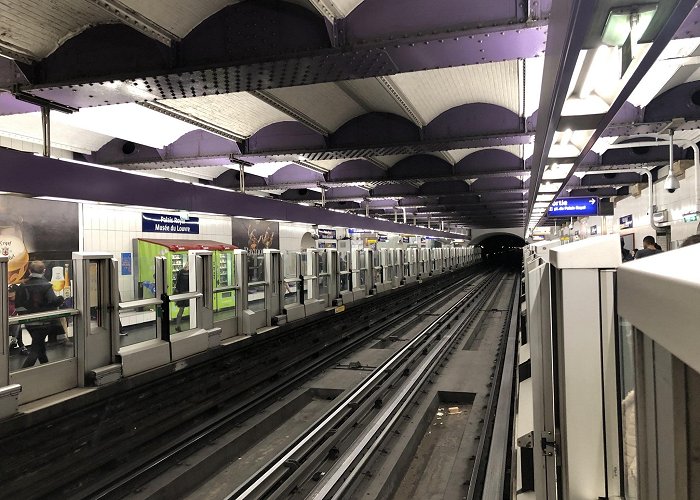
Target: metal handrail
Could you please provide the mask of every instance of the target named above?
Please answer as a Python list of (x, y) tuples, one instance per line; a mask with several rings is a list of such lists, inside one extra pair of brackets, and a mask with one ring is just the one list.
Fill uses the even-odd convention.
[(181, 301), (202, 298), (204, 293), (200, 292), (187, 292), (185, 293), (172, 295), (168, 296), (170, 301)]
[(119, 303), (119, 310), (122, 311), (130, 310), (149, 306), (154, 305), (158, 306), (163, 304), (162, 300), (158, 298), (152, 298), (148, 299), (143, 299)]
[(249, 281), (248, 286), (266, 286), (269, 284), (265, 281), (258, 281), (256, 282), (250, 282)]
[(27, 323), (38, 320), (59, 318), (71, 316), (76, 316), (81, 313), (78, 309), (70, 308), (72, 309), (66, 309), (54, 310), (32, 313), (18, 315), (9, 317), (8, 324), (13, 325), (23, 323)]
[(234, 291), (240, 289), (240, 287), (238, 286), (232, 285), (230, 286), (215, 288), (212, 293), (218, 293), (230, 291)]

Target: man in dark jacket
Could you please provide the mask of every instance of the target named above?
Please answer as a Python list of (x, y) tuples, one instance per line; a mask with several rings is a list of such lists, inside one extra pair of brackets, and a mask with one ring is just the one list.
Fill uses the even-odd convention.
[[(55, 309), (63, 303), (63, 297), (56, 297), (51, 284), (45, 277), (46, 266), (42, 261), (32, 261), (29, 265), (30, 276), (20, 286), (17, 292), (16, 303), (17, 307), (23, 307), (27, 313), (34, 313), (47, 311)], [(51, 329), (61, 325), (58, 320), (45, 320), (31, 321), (25, 325), (32, 339), (29, 354), (21, 368), (27, 368), (33, 366), (38, 358), (41, 364), (48, 363), (48, 358), (46, 352), (45, 340)]]
[(635, 260), (653, 255), (658, 253), (662, 253), (662, 251), (656, 248), (656, 242), (654, 236), (646, 236), (643, 240), (643, 248), (635, 254)]

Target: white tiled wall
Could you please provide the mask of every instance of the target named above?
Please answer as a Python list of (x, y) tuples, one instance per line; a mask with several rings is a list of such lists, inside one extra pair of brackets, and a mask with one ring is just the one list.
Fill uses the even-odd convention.
[[(684, 177), (680, 180), (680, 188), (673, 193), (668, 193), (663, 187), (665, 179), (665, 172), (661, 173), (662, 180), (654, 184), (654, 194), (657, 210), (667, 209), (669, 213), (669, 220), (671, 224), (671, 241), (681, 241), (698, 231), (698, 222), (683, 223), (683, 213), (695, 212), (695, 167), (691, 167), (684, 171)], [(616, 202), (614, 212), (614, 221), (615, 231), (619, 231), (623, 234), (635, 234), (635, 247), (641, 248), (643, 238), (648, 235), (655, 235), (655, 231), (651, 227), (649, 223), (648, 206), (648, 188), (644, 187), (640, 196), (628, 196)], [(633, 215), (633, 228), (625, 230), (619, 230), (619, 218), (630, 214)]]
[[(133, 240), (139, 238), (203, 240), (212, 240), (230, 244), (232, 236), (231, 219), (227, 217), (217, 216), (199, 216), (200, 222), (200, 234), (177, 234), (145, 233), (141, 232), (141, 210), (133, 208), (117, 207), (102, 205), (84, 204), (82, 211), (83, 216), (82, 225), (82, 251), (94, 251), (112, 253), (118, 260), (122, 252), (133, 252)], [(120, 276), (119, 285), (122, 301), (134, 300), (134, 275), (131, 276)], [(132, 262), (136, 262), (136, 256), (132, 256)]]
[[(43, 145), (38, 143), (20, 139), (14, 137), (0, 136), (0, 147), (4, 147), (20, 151), (43, 154)], [(51, 156), (56, 158), (73, 159), (73, 153), (64, 149), (53, 147), (51, 149)]]

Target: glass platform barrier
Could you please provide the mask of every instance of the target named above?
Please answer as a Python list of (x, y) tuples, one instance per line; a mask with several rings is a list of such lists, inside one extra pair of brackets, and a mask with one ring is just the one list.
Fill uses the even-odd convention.
[(303, 303), (304, 291), (304, 281), (302, 277), (302, 256), (306, 257), (299, 252), (294, 252), (286, 251), (282, 256), (282, 260), (284, 281), (283, 286), (284, 286), (283, 295), (284, 299), (283, 310), (287, 317), (288, 322), (294, 321), (305, 317), (305, 311)]
[(337, 293), (340, 303), (347, 304), (354, 301), (353, 286), (353, 277), (351, 257), (351, 251), (347, 250), (339, 250), (336, 252), (337, 262), (337, 282), (336, 280)]
[(352, 262), (351, 264), (352, 276), (351, 280), (352, 284), (351, 288), (353, 296), (353, 300), (359, 300), (368, 294), (367, 279), (368, 272), (367, 259), (367, 254), (365, 250), (361, 248), (352, 248), (351, 253)]
[(322, 264), (320, 256), (322, 252), (318, 249), (308, 248), (302, 257), (306, 260), (305, 266), (303, 267), (304, 271), (305, 295), (303, 303), (305, 308), (305, 315), (310, 316), (324, 310), (327, 306), (327, 295), (321, 295), (321, 280), (320, 271)]

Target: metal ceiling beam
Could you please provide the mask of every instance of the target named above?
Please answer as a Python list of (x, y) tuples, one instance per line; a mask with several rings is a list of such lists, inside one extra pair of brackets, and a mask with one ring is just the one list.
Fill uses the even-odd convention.
[[(533, 168), (529, 198), (529, 211), (532, 210), (537, 192), (542, 179), (547, 158), (547, 152), (551, 146), (578, 57), (590, 29), (591, 20), (595, 11), (586, 0), (560, 0), (554, 3), (551, 15), (551, 23), (547, 44), (539, 116), (548, 118), (538, 121), (537, 134), (533, 159)], [(607, 112), (602, 118), (589, 141), (583, 148), (575, 163), (575, 167), (580, 164), (637, 86), (652, 67), (668, 43), (675, 35), (696, 4), (695, 0), (675, 0), (669, 15), (631, 76), (620, 91)], [(568, 182), (576, 169), (572, 169), (565, 181)]]
[(241, 157), (259, 157), (269, 161), (285, 161), (294, 162), (301, 154), (311, 160), (348, 159), (378, 156), (407, 154), (412, 155), (421, 153), (471, 148), (490, 148), (499, 146), (529, 144), (534, 140), (534, 132), (512, 132), (506, 133), (477, 136), (472, 136), (434, 140), (418, 140), (406, 143), (353, 144), (344, 146), (309, 148), (301, 148), (282, 150), (253, 149), (247, 141), (243, 144)]
[[(185, 48), (190, 56), (185, 64), (175, 52), (168, 58), (158, 60), (148, 53), (134, 55), (132, 60), (124, 60), (120, 70), (111, 70), (85, 47), (83, 57), (65, 60), (62, 64), (49, 65), (52, 56), (43, 61), (36, 63), (30, 79), (32, 83), (22, 89), (51, 100), (78, 107), (158, 100), (224, 93), (248, 91), (377, 77), (409, 72), (532, 57), (542, 54), (547, 31), (547, 20), (541, 20), (524, 23), (513, 19), (512, 24), (454, 29), (447, 18), (444, 27), (364, 41), (353, 41), (352, 45), (329, 46), (327, 41), (321, 46), (300, 51), (292, 45), (287, 50), (283, 45), (271, 60), (268, 46), (258, 54), (233, 46), (217, 61), (212, 60), (211, 48), (198, 39), (196, 46), (186, 47), (189, 37), (180, 42), (179, 53)], [(138, 93), (132, 85), (114, 86), (113, 81), (138, 82)], [(81, 51), (79, 34), (73, 42), (74, 50)], [(124, 41), (114, 40), (115, 45)]]
[(36, 56), (30, 52), (22, 48), (10, 43), (6, 41), (0, 41), (0, 55), (26, 64), (31, 64), (37, 60)]
[(179, 37), (147, 17), (127, 6), (118, 0), (85, 0), (90, 3), (104, 10), (121, 22), (133, 28), (147, 36), (165, 45), (170, 46), (176, 41), (180, 41)]

